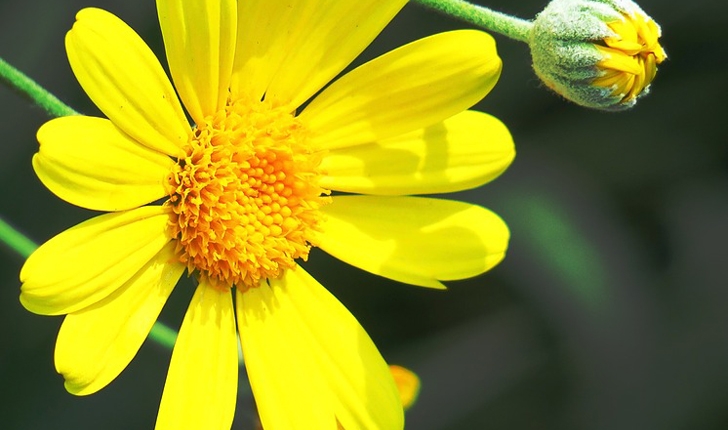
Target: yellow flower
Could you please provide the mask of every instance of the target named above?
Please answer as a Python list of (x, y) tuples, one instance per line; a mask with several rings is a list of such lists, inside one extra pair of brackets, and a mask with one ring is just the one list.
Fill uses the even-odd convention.
[[(173, 352), (157, 420), (157, 429), (229, 429), (234, 411), (238, 372), (237, 331), (262, 423), (267, 430), (337, 428), (402, 429), (402, 403), (387, 365), (359, 322), (300, 265), (313, 245), (363, 270), (413, 285), (444, 289), (440, 281), (470, 277), (490, 269), (504, 257), (509, 233), (501, 219), (487, 209), (460, 202), (404, 195), (453, 192), (478, 186), (500, 175), (515, 155), (509, 131), (495, 117), (467, 110), (494, 87), (502, 66), (491, 37), (479, 31), (454, 31), (419, 40), (366, 63), (326, 86), (360, 53), (403, 6), (405, 1), (184, 1), (156, 1), (174, 89), (155, 56), (134, 31), (112, 14), (95, 8), (81, 10), (65, 41), (70, 64), (83, 89), (108, 119), (80, 116), (53, 119), (38, 129), (39, 150), (32, 162), (39, 179), (55, 194), (75, 205), (105, 212), (50, 239), (28, 259), (21, 272), (21, 304), (34, 313), (65, 316), (56, 344), (55, 363), (69, 393), (90, 395), (110, 383), (134, 357), (184, 270), (199, 281), (185, 316)], [(182, 103), (195, 125), (189, 125)], [(329, 196), (331, 190), (351, 194)]]

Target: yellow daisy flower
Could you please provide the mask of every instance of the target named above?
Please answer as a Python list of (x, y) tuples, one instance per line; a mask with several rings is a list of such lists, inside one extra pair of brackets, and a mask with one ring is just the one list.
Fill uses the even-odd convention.
[[(419, 40), (362, 65), (326, 86), (370, 43), (407, 1), (272, 0), (156, 1), (174, 88), (149, 48), (131, 28), (110, 13), (92, 8), (81, 10), (65, 41), (70, 64), (81, 86), (108, 119), (80, 116), (53, 119), (38, 129), (39, 150), (32, 162), (39, 179), (54, 193), (74, 205), (105, 212), (50, 239), (28, 259), (21, 272), (21, 303), (32, 312), (48, 315), (66, 315), (56, 343), (55, 362), (69, 392), (84, 396), (105, 387), (126, 367), (140, 347), (184, 270), (199, 281), (178, 334), (156, 422), (159, 429), (230, 428), (237, 390), (239, 333), (248, 376), (265, 429), (332, 428), (402, 429), (402, 403), (387, 365), (359, 322), (299, 264), (314, 246), (369, 272), (414, 285), (444, 289), (440, 281), (470, 277), (488, 270), (502, 259), (509, 239), (506, 225), (491, 211), (467, 203), (404, 195), (451, 192), (479, 186), (503, 172), (515, 154), (508, 131), (495, 117), (465, 110), (489, 93), (502, 69), (492, 38), (479, 31), (454, 31)], [(350, 194), (329, 196), (331, 190)]]

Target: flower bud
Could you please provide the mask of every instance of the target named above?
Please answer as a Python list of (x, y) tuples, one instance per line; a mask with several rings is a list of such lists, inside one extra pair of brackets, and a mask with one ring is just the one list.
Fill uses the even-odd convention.
[(621, 110), (634, 106), (638, 97), (647, 93), (656, 73), (657, 66), (668, 57), (658, 41), (661, 34), (659, 26), (632, 0), (553, 0), (534, 20), (529, 43), (535, 72), (547, 86), (571, 101), (586, 107), (608, 110)]

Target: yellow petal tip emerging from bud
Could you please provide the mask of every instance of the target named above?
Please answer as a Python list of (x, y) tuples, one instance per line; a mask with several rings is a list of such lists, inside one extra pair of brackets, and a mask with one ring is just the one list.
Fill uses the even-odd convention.
[(612, 37), (607, 37), (602, 40), (603, 45), (599, 43), (595, 43), (597, 50), (605, 57), (596, 65), (603, 70), (603, 75), (595, 79), (591, 84), (610, 89), (613, 96), (621, 97), (621, 103), (628, 103), (634, 100), (646, 90), (656, 75), (657, 65), (663, 62), (667, 57), (665, 52), (659, 43), (660, 29), (653, 20), (643, 15), (637, 13), (633, 16), (626, 15), (623, 19), (606, 24), (616, 35)]

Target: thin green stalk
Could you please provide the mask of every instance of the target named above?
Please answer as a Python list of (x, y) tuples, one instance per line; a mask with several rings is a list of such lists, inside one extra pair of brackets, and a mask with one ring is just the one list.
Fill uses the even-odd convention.
[(33, 251), (38, 247), (34, 242), (15, 229), (1, 218), (0, 219), (0, 240), (6, 244), (10, 248), (16, 252), (24, 258), (28, 258)]
[(495, 32), (515, 40), (528, 43), (532, 24), (530, 21), (518, 18), (461, 0), (412, 0), (413, 2), (435, 10), (470, 23), (487, 30)]
[(178, 333), (173, 329), (164, 324), (157, 320), (152, 327), (148, 336), (148, 338), (152, 340), (162, 346), (170, 350), (174, 347)]
[[(24, 258), (28, 258), (33, 251), (38, 248), (37, 244), (13, 227), (0, 217), (0, 241), (4, 243), (11, 249)], [(159, 321), (156, 321), (149, 334), (149, 338), (164, 347), (172, 349), (175, 343), (177, 332)]]
[(79, 114), (70, 107), (62, 102), (54, 95), (46, 90), (24, 74), (0, 57), (0, 79), (10, 87), (42, 108), (51, 116), (56, 117), (74, 115)]

